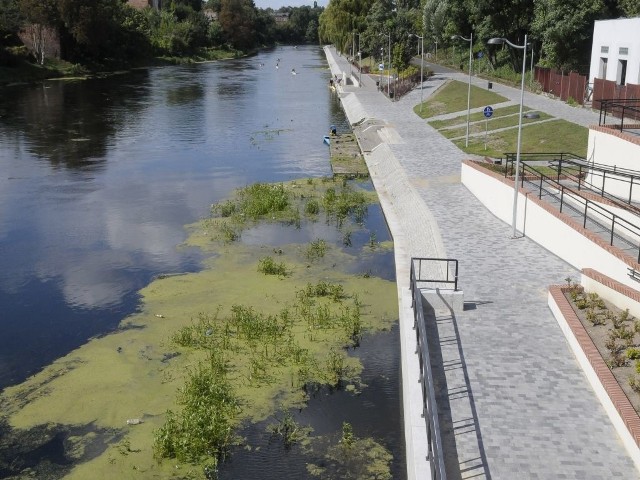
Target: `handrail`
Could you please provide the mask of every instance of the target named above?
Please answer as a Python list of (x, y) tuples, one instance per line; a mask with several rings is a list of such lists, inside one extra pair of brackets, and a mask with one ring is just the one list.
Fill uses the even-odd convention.
[[(623, 208), (628, 208), (624, 205), (631, 205), (633, 201), (634, 188), (640, 184), (640, 171), (592, 162), (573, 154), (567, 153), (539, 153), (535, 154), (520, 154), (526, 163), (541, 162), (546, 162), (548, 166), (556, 170), (556, 183), (563, 179), (575, 181), (579, 192), (584, 186), (592, 192), (617, 204)], [(620, 192), (617, 196), (606, 191), (607, 181), (614, 181), (618, 185), (628, 185), (627, 193), (623, 199), (622, 187), (617, 188)], [(505, 153), (505, 178), (512, 169), (516, 153)], [(593, 179), (602, 179), (596, 181)]]
[[(449, 258), (421, 257), (413, 257), (411, 266), (413, 271), (415, 263), (418, 262), (418, 270), (415, 279), (416, 282), (438, 284), (453, 284), (454, 288), (454, 292), (458, 290), (458, 260)], [(433, 279), (422, 278), (422, 262), (446, 264), (445, 278)]]
[[(594, 223), (607, 232), (609, 245), (614, 246), (614, 239), (619, 239), (629, 246), (637, 250), (636, 261), (640, 264), (640, 227), (606, 209), (597, 203), (583, 197), (578, 193), (553, 179), (541, 173), (525, 163), (521, 163), (522, 173), (521, 187), (525, 182), (536, 185), (532, 178), (539, 179), (538, 190), (538, 198), (542, 198), (542, 191), (556, 198), (559, 193), (560, 213), (564, 206), (580, 213), (582, 217), (582, 227), (587, 229), (587, 221)], [(568, 203), (567, 198), (581, 206), (581, 210)], [(548, 185), (558, 192), (551, 192), (543, 188), (543, 185)], [(530, 174), (528, 178), (525, 172)]]
[[(620, 118), (620, 132), (624, 129), (625, 114), (626, 116), (636, 120), (640, 119), (640, 99), (601, 99), (600, 104), (599, 125), (601, 126), (606, 125), (607, 114)], [(637, 125), (629, 128), (638, 128)]]
[[(426, 324), (422, 302), (422, 295), (418, 284), (423, 282), (430, 283), (452, 283), (457, 291), (458, 267), (458, 261), (454, 259), (424, 258), (411, 258), (410, 283), (412, 298), (412, 306), (414, 313), (414, 327), (416, 334), (417, 353), (419, 359), (423, 404), (423, 413), (426, 425), (428, 445), (427, 459), (429, 460), (432, 480), (447, 480), (443, 448), (436, 399), (435, 389), (426, 332)], [(446, 262), (447, 268), (445, 279), (436, 279), (422, 278), (422, 262)], [(449, 266), (450, 262), (455, 262), (454, 280), (450, 280), (450, 273)], [(416, 262), (418, 266), (416, 271)]]

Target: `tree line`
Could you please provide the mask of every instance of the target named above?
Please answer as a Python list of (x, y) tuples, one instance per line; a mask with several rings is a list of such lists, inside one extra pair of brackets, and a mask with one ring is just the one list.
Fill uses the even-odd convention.
[[(28, 36), (33, 46), (33, 55), (39, 64), (45, 61), (46, 42), (51, 40), (50, 32), (55, 32), (60, 45), (60, 57), (66, 61), (87, 65), (106, 66), (154, 56), (186, 56), (206, 53), (207, 49), (221, 49), (238, 52), (247, 52), (253, 49), (278, 43), (317, 43), (319, 18), (323, 9), (318, 7), (283, 7), (277, 11), (257, 8), (252, 0), (174, 0), (161, 2), (161, 8), (135, 9), (124, 0), (0, 0), (0, 64), (10, 64), (15, 57), (12, 53), (22, 44), (20, 37)], [(275, 12), (288, 17), (286, 22), (275, 22)]]
[[(528, 33), (528, 41), (537, 52), (541, 52), (539, 64), (565, 70), (582, 70), (589, 63), (594, 20), (640, 16), (640, 1), (635, 0), (390, 0), (331, 0), (320, 17), (319, 33), (321, 42), (333, 43), (343, 52), (351, 52), (355, 43), (356, 49), (377, 57), (387, 54), (391, 43), (393, 67), (402, 69), (413, 55), (417, 53), (417, 36), (423, 37), (425, 50), (453, 44), (452, 36), (459, 35), (468, 38), (473, 33), (476, 54), (482, 50), (495, 65), (497, 48), (487, 49), (486, 42), (490, 37), (503, 37), (520, 46), (524, 41), (524, 35)], [(520, 69), (519, 59), (523, 56), (510, 48), (511, 62), (515, 71)]]

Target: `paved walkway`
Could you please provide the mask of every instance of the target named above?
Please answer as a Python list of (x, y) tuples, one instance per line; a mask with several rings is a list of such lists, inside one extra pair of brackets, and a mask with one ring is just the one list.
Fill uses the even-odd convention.
[[(409, 261), (412, 256), (454, 257), (460, 260), (460, 282), (467, 309), (452, 317), (445, 311), (432, 312), (435, 319), (432, 344), (437, 360), (438, 398), (449, 479), (579, 479), (640, 478), (606, 414), (586, 380), (547, 305), (547, 286), (562, 283), (569, 276), (578, 281), (580, 272), (527, 238), (511, 239), (511, 227), (490, 214), (460, 182), (460, 164), (466, 155), (411, 111), (420, 100), (420, 88), (393, 103), (375, 89), (375, 79), (363, 77), (363, 86), (341, 86), (342, 101), (351, 124), (366, 118), (374, 120), (369, 132), (377, 131), (378, 142), (371, 133), (366, 159), (394, 238), (401, 316), (406, 331), (411, 329), (406, 313)], [(536, 95), (525, 94), (525, 105), (583, 125), (597, 124), (597, 114)], [(408, 444), (409, 478), (425, 478), (418, 464), (422, 447)], [(455, 72), (426, 80), (423, 93), (425, 99), (449, 77), (467, 81), (467, 76)], [(350, 70), (346, 59), (327, 47), (327, 58), (333, 73)], [(493, 83), (495, 91), (518, 103), (520, 90)], [(404, 378), (404, 393), (418, 391), (410, 378)], [(404, 427), (417, 432), (418, 427), (410, 421)], [(408, 431), (405, 436), (419, 442), (419, 438)], [(475, 84), (487, 86), (484, 80), (474, 79)], [(409, 358), (414, 352), (403, 345)]]

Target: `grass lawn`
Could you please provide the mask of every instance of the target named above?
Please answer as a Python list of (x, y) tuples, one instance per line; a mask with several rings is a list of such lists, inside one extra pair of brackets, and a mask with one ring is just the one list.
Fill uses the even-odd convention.
[[(588, 128), (562, 120), (556, 120), (548, 122), (523, 126), (521, 151), (526, 153), (549, 152), (564, 152), (571, 153), (585, 158), (587, 153)], [(501, 158), (505, 152), (517, 152), (517, 128), (508, 130), (492, 133), (487, 136), (487, 147), (485, 151), (485, 137), (470, 137), (469, 142), (469, 147), (465, 148), (465, 138), (453, 141), (464, 152), (496, 158)]]
[[(440, 129), (446, 127), (466, 124), (466, 113), (454, 118), (443, 120), (435, 120), (428, 122), (433, 128)], [(519, 111), (519, 105), (512, 105), (512, 106), (494, 109), (492, 119), (494, 119), (503, 116), (517, 114)], [(484, 114), (480, 112), (470, 114), (470, 122), (480, 121), (485, 119)], [(524, 106), (522, 111), (525, 112), (532, 110), (528, 107)]]
[[(463, 82), (455, 81), (449, 81), (432, 96), (422, 104), (422, 113), (420, 113), (420, 103), (414, 107), (414, 112), (422, 118), (427, 118), (438, 115), (460, 111), (467, 111), (467, 96), (468, 84)], [(472, 85), (470, 107), (475, 108), (508, 101), (508, 99), (502, 96), (479, 87)]]
[[(518, 115), (503, 116), (495, 118), (491, 117), (487, 122), (481, 121), (470, 125), (470, 134), (486, 132), (484, 131), (486, 130), (490, 131), (510, 127), (517, 127), (518, 123)], [(466, 120), (464, 125), (457, 128), (441, 129), (440, 133), (447, 138), (454, 138), (466, 135)], [(554, 118), (550, 115), (542, 112), (539, 112), (540, 117), (537, 119), (533, 119), (523, 118), (523, 125), (538, 122), (544, 120)]]

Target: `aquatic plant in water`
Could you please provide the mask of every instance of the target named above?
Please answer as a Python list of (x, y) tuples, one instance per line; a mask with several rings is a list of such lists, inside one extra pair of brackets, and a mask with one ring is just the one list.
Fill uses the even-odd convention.
[(310, 243), (307, 247), (305, 251), (305, 257), (310, 261), (317, 260), (325, 256), (327, 249), (327, 242), (323, 239), (316, 239)]
[(276, 262), (270, 255), (259, 260), (258, 265), (258, 271), (266, 275), (270, 275), (285, 276), (288, 274), (285, 264), (282, 262)]
[(340, 183), (332, 178), (323, 178), (319, 180), (308, 179), (306, 185), (293, 182), (285, 184), (269, 184), (257, 183), (237, 190), (233, 198), (211, 206), (211, 214), (220, 219), (216, 228), (220, 231), (217, 237), (228, 243), (238, 240), (247, 223), (264, 219), (270, 221), (278, 221), (301, 228), (301, 211), (313, 220), (324, 211), (328, 221), (334, 221), (338, 227), (342, 227), (349, 216), (360, 225), (367, 215), (367, 205), (374, 201), (375, 196), (356, 189), (343, 179)]
[(325, 447), (320, 444), (320, 448), (324, 450), (323, 465), (307, 464), (307, 470), (310, 475), (328, 480), (343, 480), (347, 479), (360, 480), (388, 480), (392, 478), (390, 467), (392, 456), (385, 447), (371, 438), (358, 438), (353, 432), (352, 426), (347, 422), (343, 422), (342, 435), (337, 443)]
[(187, 380), (179, 395), (177, 402), (182, 408), (178, 413), (170, 410), (166, 413), (166, 423), (154, 432), (154, 455), (157, 459), (166, 458), (175, 458), (181, 462), (196, 463), (206, 458), (210, 466), (212, 460), (215, 464), (226, 455), (229, 447), (235, 440), (233, 429), (239, 410), (238, 400), (234, 395), (226, 376), (227, 370), (223, 358), (212, 353), (207, 362), (200, 363), (190, 372)]
[(302, 442), (306, 439), (312, 431), (312, 427), (304, 427), (299, 424), (288, 410), (283, 411), (280, 418), (277, 414), (275, 417), (276, 423), (269, 424), (267, 427), (267, 432), (281, 439), (286, 449), (291, 448), (294, 444)]
[[(241, 408), (246, 408), (250, 400), (238, 398), (233, 391), (228, 375), (231, 370), (235, 377), (243, 377), (254, 387), (275, 383), (278, 378), (289, 377), (291, 389), (313, 390), (312, 386), (324, 384), (336, 389), (353, 380), (358, 373), (349, 363), (344, 350), (331, 348), (328, 354), (314, 353), (301, 345), (300, 334), (312, 340), (336, 338), (336, 333), (342, 332), (345, 346), (355, 344), (355, 337), (361, 333), (360, 308), (357, 297), (348, 297), (341, 285), (321, 282), (308, 285), (297, 293), (295, 308), (285, 307), (275, 314), (264, 314), (251, 307), (233, 304), (228, 315), (222, 316), (219, 311), (212, 315), (200, 314), (197, 320), (175, 332), (171, 338), (175, 346), (207, 352), (208, 361), (199, 363), (190, 373), (177, 401), (181, 409), (167, 411), (165, 424), (154, 432), (154, 457), (159, 458), (174, 458), (181, 462), (200, 463), (205, 462), (211, 469), (216, 466), (236, 440), (233, 431)], [(295, 441), (302, 432), (285, 416), (274, 432), (285, 437), (285, 444)], [(343, 305), (348, 298), (353, 299), (350, 305)]]

